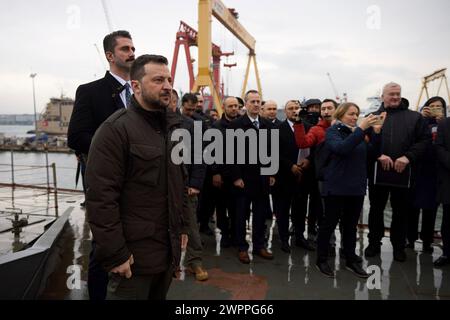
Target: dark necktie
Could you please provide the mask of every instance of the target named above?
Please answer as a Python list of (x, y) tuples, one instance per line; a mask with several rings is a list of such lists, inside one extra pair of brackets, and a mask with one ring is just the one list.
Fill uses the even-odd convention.
[(256, 119), (256, 121), (253, 121), (253, 124), (255, 128), (259, 129), (259, 123)]
[(127, 83), (125, 84), (126, 96), (126, 106), (124, 107), (128, 108), (130, 106), (131, 102), (131, 92), (129, 83)]

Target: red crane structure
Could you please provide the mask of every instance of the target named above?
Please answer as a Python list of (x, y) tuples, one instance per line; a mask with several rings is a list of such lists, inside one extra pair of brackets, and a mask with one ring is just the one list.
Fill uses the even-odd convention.
[[(183, 21), (180, 21), (180, 25), (177, 33), (171, 70), (171, 74), (174, 84), (175, 80), (177, 66), (180, 47), (183, 45), (186, 56), (186, 60), (188, 68), (189, 78), (189, 88), (191, 92), (194, 88), (195, 82), (194, 69), (193, 64), (195, 61), (192, 57), (190, 51), (190, 47), (194, 46), (198, 46), (198, 32)], [(213, 81), (217, 91), (222, 97), (224, 93), (224, 86), (221, 82), (221, 75), (220, 71), (221, 65), (221, 58), (234, 55), (234, 52), (222, 52), (221, 48), (212, 42)], [(236, 66), (234, 65), (227, 65), (227, 67)], [(208, 106), (212, 106), (211, 102)]]

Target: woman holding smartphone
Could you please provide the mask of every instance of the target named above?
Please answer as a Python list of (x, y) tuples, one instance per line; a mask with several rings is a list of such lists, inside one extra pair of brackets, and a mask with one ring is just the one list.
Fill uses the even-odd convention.
[(443, 98), (437, 96), (429, 99), (420, 110), (423, 116), (429, 132), (432, 138), (432, 143), (428, 144), (418, 168), (415, 186), (413, 193), (412, 203), (413, 207), (408, 219), (408, 241), (407, 248), (415, 249), (415, 242), (418, 238), (418, 228), (420, 212), (422, 211), (422, 219), (420, 237), (422, 240), (422, 252), (429, 253), (433, 253), (433, 249), (432, 245), (434, 241), (435, 223), (439, 203), (436, 198), (438, 182), (438, 163), (436, 147), (437, 129), (439, 123), (445, 119), (446, 115), (446, 104)]
[[(343, 228), (343, 249), (346, 262), (346, 268), (360, 277), (367, 278), (368, 275), (361, 265), (361, 259), (355, 254), (357, 225), (362, 208), (367, 186), (367, 160), (368, 152), (380, 153), (381, 135), (380, 136), (382, 125), (378, 116), (372, 115), (362, 119), (358, 126), (358, 120), (360, 113), (359, 107), (353, 103), (344, 103), (338, 107), (334, 115), (337, 122), (327, 130), (324, 149), (320, 152), (328, 152), (327, 164), (323, 171), (323, 182), (321, 191), (325, 207), (325, 217), (319, 228), (318, 241), (318, 253), (316, 265), (320, 272), (329, 277), (334, 277), (334, 273), (328, 263), (328, 247), (330, 238), (340, 218)], [(383, 112), (382, 119), (387, 115)]]

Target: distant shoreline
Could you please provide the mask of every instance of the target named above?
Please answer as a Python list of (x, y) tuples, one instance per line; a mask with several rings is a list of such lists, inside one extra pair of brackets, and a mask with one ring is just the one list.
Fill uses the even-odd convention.
[(44, 153), (47, 151), (50, 153), (63, 153), (70, 154), (75, 152), (70, 149), (71, 148), (61, 147), (48, 147), (47, 150), (42, 147), (35, 147), (13, 146), (0, 146), (0, 152), (9, 152), (11, 151), (23, 153)]

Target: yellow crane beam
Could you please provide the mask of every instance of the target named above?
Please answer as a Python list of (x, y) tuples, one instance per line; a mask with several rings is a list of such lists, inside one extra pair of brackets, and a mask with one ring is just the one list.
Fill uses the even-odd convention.
[(262, 90), (256, 60), (255, 47), (256, 41), (245, 29), (225, 5), (219, 0), (199, 0), (198, 7), (199, 22), (198, 35), (198, 74), (193, 89), (194, 92), (198, 92), (202, 87), (208, 87), (213, 98), (213, 101), (220, 115), (223, 113), (222, 108), (222, 103), (220, 97), (218, 85), (214, 83), (212, 73), (211, 63), (212, 55), (212, 27), (211, 25), (213, 16), (222, 24), (249, 49), (249, 58), (243, 88), (242, 96), (244, 95), (248, 81), (250, 66), (253, 60), (256, 75), (258, 90), (262, 98)]
[(421, 101), (424, 93), (425, 93), (427, 99), (431, 98), (430, 97), (428, 88), (428, 84), (433, 81), (441, 79), (436, 95), (439, 95), (443, 83), (444, 83), (447, 90), (448, 100), (449, 106), (450, 104), (450, 92), (446, 75), (446, 68), (444, 68), (436, 71), (431, 74), (424, 77), (422, 81), (422, 86), (417, 104), (416, 109), (417, 110), (419, 110)]

